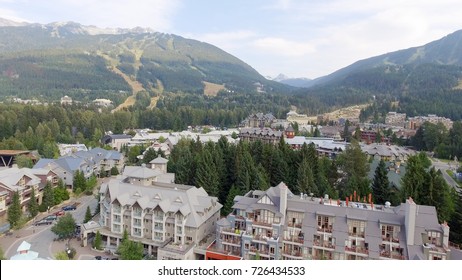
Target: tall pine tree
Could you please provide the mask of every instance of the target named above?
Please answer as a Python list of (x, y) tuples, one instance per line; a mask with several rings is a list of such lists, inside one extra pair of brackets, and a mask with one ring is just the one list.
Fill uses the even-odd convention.
[(32, 218), (36, 216), (38, 216), (37, 215), (39, 211), (39, 206), (37, 202), (37, 199), (35, 193), (35, 188), (31, 188), (30, 201), (29, 199), (28, 205), (28, 209), (29, 213)]
[(7, 211), (7, 219), (10, 224), (10, 228), (15, 228), (18, 224), (20, 220), (22, 215), (22, 211), (20, 201), (20, 196), (18, 192), (17, 191), (13, 193), (12, 202)]
[(375, 171), (375, 174), (372, 185), (372, 192), (375, 203), (379, 204), (383, 204), (387, 201), (390, 201), (390, 186), (387, 173), (386, 165), (384, 160), (380, 160), (380, 161)]

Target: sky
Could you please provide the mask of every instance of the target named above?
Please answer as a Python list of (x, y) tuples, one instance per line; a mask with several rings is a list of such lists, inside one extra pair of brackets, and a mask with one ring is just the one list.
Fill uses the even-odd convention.
[(441, 38), (462, 28), (462, 1), (457, 0), (246, 0), (49, 0), (0, 0), (0, 17), (12, 20), (46, 24), (61, 21), (72, 21), (87, 25), (102, 27), (121, 28), (148, 27), (158, 32), (169, 33), (209, 43), (218, 47), (244, 61), (264, 76), (274, 77), (281, 73), (292, 78), (300, 77), (315, 78), (330, 74), (359, 60), (394, 51), (422, 45)]

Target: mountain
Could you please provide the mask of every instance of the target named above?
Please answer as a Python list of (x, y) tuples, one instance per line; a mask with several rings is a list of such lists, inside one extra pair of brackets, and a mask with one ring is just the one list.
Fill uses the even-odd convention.
[(281, 73), (282, 74), (280, 74), (271, 80), (284, 84), (294, 87), (299, 87), (297, 88), (303, 87), (307, 88), (310, 87), (313, 80), (312, 79), (304, 78), (291, 78)]
[(421, 46), (393, 52), (358, 61), (329, 75), (313, 80), (310, 89), (298, 89), (297, 94), (307, 96), (316, 96), (323, 102), (332, 102), (347, 97), (361, 103), (376, 101), (377, 109), (382, 114), (388, 110), (404, 112), (410, 116), (432, 114), (448, 117), (455, 120), (462, 120), (462, 29), (440, 39)]
[(358, 61), (346, 67), (336, 71), (326, 76), (318, 78), (313, 81), (313, 85), (323, 84), (327, 82), (344, 78), (354, 73), (355, 73), (378, 67), (389, 66), (416, 65), (426, 64), (447, 65), (453, 65), (462, 66), (462, 30), (459, 30), (440, 39), (421, 46), (393, 52)]
[(166, 34), (143, 28), (125, 29), (104, 29), (93, 26), (86, 26), (73, 22), (58, 22), (47, 24), (21, 24), (1, 19), (0, 30), (0, 97), (13, 96), (28, 98), (37, 97), (49, 100), (57, 100), (66, 94), (77, 100), (92, 100), (96, 98), (110, 98), (118, 105), (133, 92), (146, 91), (152, 96), (166, 92), (204, 92), (204, 83), (223, 85), (225, 89), (236, 91), (261, 91), (268, 92), (273, 90), (288, 91), (289, 87), (266, 79), (250, 66), (232, 55), (210, 44), (171, 34)]

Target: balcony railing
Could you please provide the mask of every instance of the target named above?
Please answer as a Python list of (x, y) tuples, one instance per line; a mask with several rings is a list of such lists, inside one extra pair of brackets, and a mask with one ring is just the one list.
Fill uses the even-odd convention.
[(386, 236), (382, 236), (382, 240), (385, 241), (396, 243), (399, 243), (399, 239), (398, 237)]
[(257, 252), (261, 255), (269, 255), (269, 250), (264, 250), (253, 248), (251, 248), (250, 251), (250, 253), (256, 254)]
[(323, 232), (332, 233), (332, 226), (326, 227), (319, 227), (318, 225), (317, 231), (319, 232)]
[(301, 236), (296, 236), (292, 235), (294, 236), (285, 237), (284, 240), (284, 241), (297, 243), (302, 244), (304, 243), (304, 238)]
[(300, 223), (295, 223), (289, 222), (288, 225), (288, 227), (291, 227), (302, 228), (302, 224)]
[(355, 232), (357, 233), (351, 232), (348, 233), (350, 237), (358, 237), (363, 238), (365, 237), (365, 233), (361, 232)]
[(330, 249), (335, 249), (335, 245), (331, 243), (327, 242), (322, 242), (315, 240), (314, 242), (313, 240), (313, 245), (319, 247)]
[(228, 228), (223, 228), (222, 231), (223, 232), (229, 233), (234, 235), (239, 236), (242, 231), (243, 230)]
[(282, 253), (286, 255), (298, 257), (303, 257), (303, 255), (301, 251), (295, 250), (283, 250)]
[(240, 239), (224, 238), (226, 239), (222, 239), (222, 243), (228, 243), (232, 244), (239, 245), (241, 244)]
[(345, 252), (351, 252), (364, 254), (368, 255), (368, 249), (367, 249), (363, 247), (353, 246), (351, 247), (345, 246)]
[(218, 249), (216, 245), (215, 244), (207, 248), (208, 251), (210, 251), (223, 254), (226, 255), (241, 256), (241, 250), (237, 249), (229, 250), (222, 249)]
[(381, 253), (380, 251), (380, 256), (386, 258), (401, 260), (405, 260), (406, 258), (402, 254), (394, 252), (386, 251), (382, 251)]
[(271, 228), (272, 226), (272, 224), (270, 223), (258, 221), (254, 220), (253, 223), (253, 225), (255, 225), (269, 227)]

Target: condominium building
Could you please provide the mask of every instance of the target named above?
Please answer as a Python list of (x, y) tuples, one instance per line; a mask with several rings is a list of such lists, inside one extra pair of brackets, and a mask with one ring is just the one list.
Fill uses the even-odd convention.
[(416, 130), (426, 122), (428, 122), (434, 124), (442, 123), (448, 130), (452, 128), (453, 124), (452, 120), (448, 118), (442, 117), (433, 114), (429, 114), (426, 116), (420, 116), (410, 117), (406, 125), (407, 128), (414, 129)]
[(242, 141), (249, 142), (262, 141), (260, 142), (271, 144), (275, 144), (279, 143), (279, 142), (283, 136), (283, 132), (270, 129), (271, 128), (262, 128), (264, 129), (256, 128), (241, 128), (239, 133), (239, 137)]
[(405, 113), (389, 112), (388, 112), (385, 118), (385, 124), (389, 125), (405, 127), (406, 118), (406, 114)]
[[(82, 232), (82, 245), (87, 246), (86, 241), (99, 230), (107, 250), (115, 250), (120, 244), (124, 231), (128, 233), (130, 239), (142, 243), (146, 253), (157, 259), (204, 259), (206, 245), (202, 250), (201, 246), (213, 242), (216, 223), (220, 217), (220, 210), (222, 206), (216, 197), (210, 197), (204, 189), (192, 186), (175, 184), (164, 180), (172, 177), (165, 173), (165, 169), (143, 167), (131, 167), (124, 171), (123, 175), (102, 185), (100, 191), (100, 214), (99, 225), (91, 224), (84, 224)], [(164, 160), (161, 164), (165, 164)]]
[(360, 202), (333, 201), (327, 197), (321, 198), (310, 197), (305, 194), (298, 196), (294, 195), (283, 182), (277, 186), (270, 188), (266, 191), (254, 190), (243, 196), (237, 196), (234, 201), (233, 212), (217, 223), (216, 240), (207, 250), (206, 259), (272, 259), (291, 260), (314, 259), (353, 260), (374, 259), (380, 260), (399, 259), (451, 259), (451, 250), (457, 250), (449, 246), (449, 226), (445, 223), (439, 225), (435, 207), (415, 204), (411, 198), (397, 207)]

